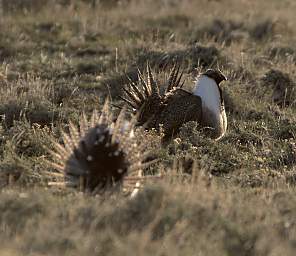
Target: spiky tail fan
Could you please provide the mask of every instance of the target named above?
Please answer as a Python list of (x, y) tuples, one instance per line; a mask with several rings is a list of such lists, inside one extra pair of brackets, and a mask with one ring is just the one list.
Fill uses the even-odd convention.
[(147, 128), (158, 128), (158, 123), (157, 116), (160, 114), (164, 107), (163, 101), (166, 94), (170, 92), (176, 88), (182, 88), (185, 82), (181, 82), (183, 74), (180, 71), (180, 67), (176, 65), (172, 69), (165, 85), (165, 91), (161, 90), (160, 86), (156, 81), (152, 73), (151, 68), (149, 64), (147, 64), (146, 80), (140, 70), (138, 70), (138, 83), (131, 81), (127, 87), (123, 89), (126, 96), (120, 98), (130, 107), (134, 113), (138, 113), (138, 117), (137, 122), (138, 125), (143, 125), (145, 124)]
[[(80, 120), (79, 127), (77, 127), (71, 123), (69, 125), (69, 134), (63, 133), (63, 145), (53, 142), (54, 150), (50, 152), (54, 159), (51, 164), (57, 171), (52, 173), (56, 180), (49, 184), (74, 187), (86, 191), (93, 193), (100, 193), (115, 187), (122, 187), (127, 190), (140, 180), (142, 173), (142, 169), (148, 164), (142, 162), (147, 154), (147, 150), (145, 146), (145, 141), (139, 142), (134, 134), (134, 128), (136, 121), (136, 116), (130, 121), (125, 120), (125, 114), (126, 110), (122, 109), (116, 121), (113, 124), (109, 108), (109, 104), (107, 100), (100, 115), (95, 110), (89, 122), (84, 113)], [(133, 177), (136, 179), (129, 179)]]

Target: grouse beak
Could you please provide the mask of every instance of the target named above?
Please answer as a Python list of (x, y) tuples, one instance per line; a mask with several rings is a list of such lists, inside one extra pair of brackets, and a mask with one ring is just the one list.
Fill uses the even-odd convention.
[(224, 79), (224, 81), (228, 81), (227, 77), (223, 74), (221, 73), (223, 77), (223, 78), (222, 82)]
[(221, 72), (222, 75), (225, 81), (227, 81), (229, 79)]
[(217, 80), (221, 81), (219, 82), (226, 81), (228, 80), (226, 76), (219, 70), (217, 70), (217, 74), (218, 78)]
[(215, 79), (218, 85), (223, 81), (227, 81), (228, 80), (226, 76), (219, 70), (218, 70), (216, 75), (216, 79)]

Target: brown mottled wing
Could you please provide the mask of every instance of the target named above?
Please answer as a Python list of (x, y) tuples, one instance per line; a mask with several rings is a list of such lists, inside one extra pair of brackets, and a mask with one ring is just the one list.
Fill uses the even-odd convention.
[(138, 125), (145, 125), (145, 127), (149, 129), (151, 128), (155, 128), (156, 126), (156, 118), (159, 114), (162, 108), (162, 103), (160, 98), (151, 96), (152, 97), (147, 98), (138, 111)]
[(186, 91), (182, 89), (175, 89), (166, 95), (164, 103), (164, 108), (160, 116), (159, 120), (159, 124), (162, 124), (164, 129), (165, 135), (169, 135), (173, 134), (178, 131), (181, 126), (185, 123), (189, 121), (194, 121), (201, 122), (201, 115), (202, 111), (201, 104), (201, 98)]

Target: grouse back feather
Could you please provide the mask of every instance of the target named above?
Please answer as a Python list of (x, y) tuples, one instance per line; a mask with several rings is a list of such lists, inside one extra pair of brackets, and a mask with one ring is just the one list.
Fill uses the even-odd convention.
[(201, 98), (186, 91), (178, 88), (171, 91), (165, 95), (164, 100), (164, 106), (163, 110), (160, 114), (159, 118), (158, 123), (162, 125), (164, 132), (166, 137), (172, 136), (174, 133), (178, 132), (179, 128), (185, 123), (191, 121), (195, 121), (200, 122), (202, 115), (201, 102)]

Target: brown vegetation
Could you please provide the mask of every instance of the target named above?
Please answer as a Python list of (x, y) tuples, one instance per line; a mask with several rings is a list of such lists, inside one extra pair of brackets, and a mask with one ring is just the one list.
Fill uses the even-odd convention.
[[(295, 16), (295, 1), (238, 1), (230, 0), (212, 1), (174, 0), (124, 1), (15, 1), (2, 0), (0, 15), (0, 178), (0, 255), (295, 255), (296, 227), (295, 219), (296, 147), (295, 85), (296, 81), (295, 56), (296, 31)], [(121, 105), (122, 87), (131, 79), (136, 79), (137, 66), (143, 71), (148, 60), (154, 73), (159, 72), (158, 79), (163, 79), (162, 74), (169, 75), (164, 66), (177, 61), (184, 69), (185, 88), (191, 88), (196, 71), (218, 67), (229, 79), (223, 86), (229, 127), (225, 136), (218, 143), (206, 137), (194, 121), (181, 126), (178, 136), (162, 149), (158, 144), (152, 158), (158, 157), (159, 162), (144, 170), (146, 174), (155, 175), (165, 172), (167, 178), (148, 183), (138, 196), (131, 200), (120, 194), (111, 197), (83, 195), (70, 189), (60, 190), (48, 188), (49, 172), (54, 170), (43, 160), (51, 158), (45, 147), (51, 147), (51, 139), (61, 142), (61, 130), (68, 130), (70, 121), (78, 125), (82, 111), (90, 116), (94, 108), (100, 111), (107, 95), (115, 105)], [(160, 135), (156, 130), (145, 135), (147, 141), (159, 141)]]

